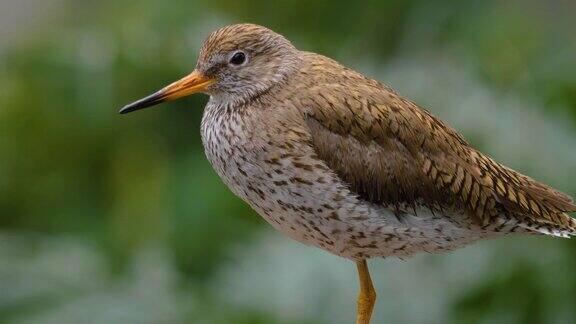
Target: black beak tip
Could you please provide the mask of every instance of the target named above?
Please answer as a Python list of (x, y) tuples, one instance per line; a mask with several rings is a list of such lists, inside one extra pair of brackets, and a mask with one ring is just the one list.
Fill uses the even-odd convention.
[(120, 114), (126, 114), (135, 110), (133, 106), (130, 104), (131, 105), (127, 105), (121, 108), (118, 112)]
[(164, 95), (162, 92), (158, 92), (132, 103), (125, 106), (119, 110), (119, 114), (124, 114), (149, 107), (153, 106), (160, 103), (164, 101)]

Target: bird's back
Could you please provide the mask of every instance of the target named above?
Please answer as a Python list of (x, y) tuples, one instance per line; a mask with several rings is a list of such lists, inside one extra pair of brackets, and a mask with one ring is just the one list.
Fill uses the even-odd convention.
[(503, 214), (518, 219), (538, 231), (560, 235), (576, 233), (576, 221), (565, 213), (576, 210), (576, 206), (569, 196), (500, 164), (472, 147), (460, 134), (424, 109), (399, 95), (391, 89), (341, 65), (332, 60), (313, 53), (305, 53), (308, 64), (301, 72), (301, 81), (306, 89), (306, 96), (299, 99), (306, 113), (314, 147), (318, 154), (349, 186), (352, 190), (368, 201), (393, 207), (399, 204), (424, 204), (433, 209), (460, 208), (482, 225), (487, 225)]

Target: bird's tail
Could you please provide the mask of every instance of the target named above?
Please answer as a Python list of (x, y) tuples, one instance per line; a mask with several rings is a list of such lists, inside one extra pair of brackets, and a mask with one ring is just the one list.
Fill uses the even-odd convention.
[(576, 235), (576, 219), (571, 217), (567, 213), (563, 213), (557, 216), (562, 218), (562, 222), (561, 224), (545, 222), (540, 222), (528, 217), (524, 218), (520, 224), (520, 226), (532, 232), (542, 234), (549, 235), (557, 237), (569, 238)]

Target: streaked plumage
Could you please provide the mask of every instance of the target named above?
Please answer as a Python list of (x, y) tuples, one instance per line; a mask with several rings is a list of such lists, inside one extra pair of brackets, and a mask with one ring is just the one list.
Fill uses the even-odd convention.
[[(565, 213), (576, 210), (570, 197), (498, 163), (469, 145), (461, 135), (425, 110), (387, 87), (321, 55), (297, 50), (288, 40), (266, 28), (250, 24), (239, 24), (222, 28), (211, 34), (204, 43), (195, 72), (188, 77), (123, 110), (130, 111), (154, 104), (188, 84), (198, 85), (211, 96), (204, 113), (201, 130), (206, 154), (217, 173), (234, 193), (248, 203), (276, 229), (299, 241), (359, 262), (371, 257), (408, 256), (418, 252), (435, 252), (453, 249), (479, 239), (515, 233), (567, 236), (576, 234), (576, 221)], [(359, 323), (367, 323), (371, 309), (359, 305)], [(248, 61), (231, 65), (229, 58), (239, 51), (246, 55)], [(360, 299), (373, 300), (374, 295), (370, 285), (363, 285)], [(358, 263), (362, 282), (369, 282), (365, 263)]]
[(265, 66), (276, 66), (275, 56), (289, 66), (266, 82), (267, 89), (257, 90), (246, 99), (222, 100), (215, 92), (207, 106), (202, 123), (203, 140), (209, 160), (230, 188), (282, 232), (304, 243), (318, 246), (338, 255), (354, 259), (378, 256), (407, 256), (420, 251), (432, 252), (452, 249), (477, 239), (515, 232), (551, 234), (565, 236), (576, 232), (576, 222), (564, 213), (576, 209), (569, 197), (499, 164), (473, 148), (454, 130), (411, 101), (405, 99), (389, 88), (318, 54), (298, 51), (284, 38), (262, 27), (253, 25), (235, 25), (218, 30), (207, 39), (202, 49), (198, 69), (202, 71), (204, 59), (217, 53), (241, 49), (249, 52), (262, 63), (261, 70), (278, 71)]

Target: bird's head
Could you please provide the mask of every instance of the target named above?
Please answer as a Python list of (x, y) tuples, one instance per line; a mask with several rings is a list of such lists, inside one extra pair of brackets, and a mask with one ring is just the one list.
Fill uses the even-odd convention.
[(119, 113), (126, 113), (155, 105), (166, 101), (170, 101), (199, 92), (209, 94), (214, 101), (224, 104), (240, 103), (259, 95), (275, 85), (283, 82), (298, 65), (298, 50), (284, 37), (264, 27), (252, 24), (237, 24), (224, 27), (213, 32), (203, 43), (195, 69), (188, 75), (149, 96), (128, 105), (121, 109)]

